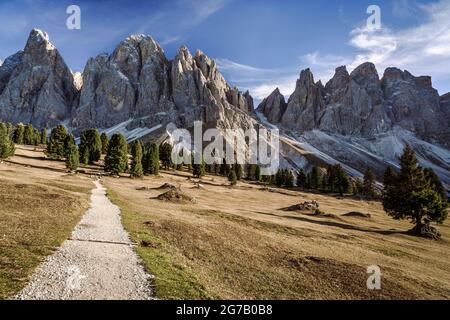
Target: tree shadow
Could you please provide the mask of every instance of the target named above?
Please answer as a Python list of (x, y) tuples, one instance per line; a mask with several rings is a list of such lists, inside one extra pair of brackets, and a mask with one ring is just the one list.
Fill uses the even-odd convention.
[[(407, 231), (391, 230), (378, 230), (363, 228), (346, 223), (342, 222), (335, 221), (319, 220), (312, 219), (305, 216), (295, 216), (279, 215), (270, 213), (262, 212), (257, 212), (255, 213), (266, 215), (294, 220), (318, 225), (334, 227), (340, 228), (345, 230), (349, 230), (362, 232), (367, 233), (372, 233), (384, 235), (403, 234), (407, 235), (408, 233)], [(326, 216), (325, 216), (321, 218), (331, 218)], [(316, 217), (321, 217), (319, 216), (313, 216)]]

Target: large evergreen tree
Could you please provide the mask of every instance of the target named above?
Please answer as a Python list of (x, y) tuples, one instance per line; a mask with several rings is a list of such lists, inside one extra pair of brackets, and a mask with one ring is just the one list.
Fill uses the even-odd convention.
[(126, 140), (122, 134), (114, 134), (111, 138), (109, 144), (107, 153), (105, 159), (105, 171), (117, 175), (124, 172), (128, 169), (128, 146)]
[(373, 172), (370, 168), (368, 168), (365, 173), (363, 181), (363, 194), (368, 197), (372, 198), (376, 195), (376, 191), (375, 186), (376, 180), (375, 176)]
[(166, 170), (172, 167), (173, 166), (172, 159), (172, 150), (173, 148), (171, 144), (169, 143), (164, 143), (160, 146), (159, 150), (159, 154), (161, 162), (163, 166)]
[(52, 129), (49, 140), (48, 140), (46, 153), (50, 158), (55, 159), (60, 159), (65, 158), (65, 150), (64, 146), (67, 135), (68, 134), (66, 129), (63, 125), (59, 125)]
[(41, 130), (40, 139), (40, 144), (45, 145), (47, 144), (47, 130), (48, 129), (44, 128)]
[(133, 143), (132, 148), (132, 153), (131, 176), (134, 178), (138, 178), (143, 176), (144, 173), (142, 165), (143, 151), (142, 152), (143, 148), (141, 141), (137, 140)]
[(406, 145), (400, 160), (401, 171), (395, 177), (391, 177), (389, 183), (385, 185), (383, 196), (383, 207), (388, 214), (395, 219), (409, 219), (415, 226), (412, 231), (417, 234), (421, 234), (423, 226), (427, 225), (431, 222), (442, 223), (447, 217), (447, 200), (442, 199), (441, 194), (435, 188), (432, 181), (418, 164), (415, 153), (409, 145)]
[(14, 143), (19, 144), (24, 144), (24, 138), (25, 126), (22, 124), (18, 124), (15, 129), (13, 135), (13, 137)]
[(235, 170), (229, 170), (228, 179), (231, 185), (233, 186), (237, 184), (237, 179)]
[(319, 167), (315, 166), (314, 166), (311, 171), (311, 175), (310, 179), (311, 189), (315, 189), (316, 190), (320, 188), (321, 184), (322, 175)]
[(298, 171), (297, 176), (297, 186), (302, 188), (306, 188), (307, 176), (307, 175), (304, 169), (302, 168)]
[(71, 170), (76, 170), (79, 166), (79, 154), (77, 146), (75, 143), (75, 140), (72, 134), (68, 134), (66, 137), (64, 145), (65, 145), (66, 167)]
[(80, 159), (83, 164), (92, 164), (95, 162), (100, 160), (102, 152), (102, 142), (99, 133), (97, 129), (89, 129), (82, 132), (80, 139), (80, 151), (81, 159)]
[(205, 174), (205, 162), (203, 157), (202, 155), (201, 161), (199, 164), (193, 163), (192, 168), (193, 172), (192, 172), (194, 177), (199, 178), (203, 177)]
[(159, 148), (158, 144), (154, 143), (152, 143), (149, 149), (145, 154), (144, 158), (143, 159), (143, 166), (145, 174), (152, 175), (159, 175), (160, 159), (159, 152)]
[(262, 178), (261, 175), (261, 169), (259, 165), (256, 165), (255, 169), (255, 173), (254, 180), (260, 182)]
[(10, 138), (8, 126), (0, 122), (0, 160), (3, 160), (8, 158), (13, 155), (14, 155), (15, 150), (15, 146), (13, 140)]
[(242, 179), (243, 177), (243, 168), (241, 164), (237, 163), (233, 165), (236, 175), (236, 177), (238, 181)]
[(27, 124), (25, 127), (24, 131), (23, 142), (26, 145), (33, 145), (34, 143), (34, 129), (32, 125), (33, 124)]
[(106, 154), (108, 149), (109, 140), (107, 134), (104, 132), (103, 132), (100, 137), (101, 141), (102, 148), (101, 146), (101, 152), (102, 154)]

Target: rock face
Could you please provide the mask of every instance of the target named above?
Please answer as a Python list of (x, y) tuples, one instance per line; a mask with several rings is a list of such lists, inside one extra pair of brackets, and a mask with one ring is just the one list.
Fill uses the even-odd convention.
[(57, 50), (50, 42), (47, 34), (39, 30), (33, 29), (30, 34), (25, 49), (6, 59), (0, 69), (0, 117), (3, 121), (32, 123), (38, 127), (51, 126), (66, 120), (71, 111), (70, 109), (76, 94), (73, 76)]
[(350, 75), (344, 66), (337, 68), (334, 76), (324, 87), (319, 83), (315, 83), (312, 73), (309, 69), (302, 71), (294, 92), (289, 99), (288, 105), (285, 111), (276, 104), (267, 104), (275, 98), (273, 92), (258, 108), (267, 118), (270, 122), (278, 123), (284, 128), (301, 132), (305, 132), (315, 129), (330, 133), (368, 138), (373, 138), (380, 134), (386, 133), (395, 127), (399, 127), (415, 134), (426, 141), (439, 144), (445, 147), (450, 147), (449, 111), (450, 107), (450, 95), (439, 96), (437, 92), (432, 86), (430, 77), (415, 77), (408, 72), (393, 68), (387, 68), (381, 80), (374, 65), (368, 62), (360, 65)]
[(185, 46), (181, 47), (173, 61), (167, 59), (162, 48), (148, 35), (136, 35), (128, 37), (119, 44), (111, 55), (102, 54), (88, 60), (83, 74), (73, 74), (66, 65), (56, 49), (50, 42), (47, 34), (39, 30), (32, 30), (25, 49), (6, 59), (0, 66), (0, 121), (32, 123), (36, 127), (51, 127), (64, 121), (76, 134), (84, 129), (94, 127), (106, 129), (125, 123), (129, 130), (139, 127), (152, 127), (172, 123), (185, 128), (191, 127), (196, 120), (203, 120), (208, 126), (225, 128), (238, 127), (250, 127), (254, 121), (249, 115), (253, 110), (253, 100), (248, 92), (242, 93), (236, 88), (231, 88), (218, 70), (215, 62), (198, 50), (194, 57)]
[(268, 97), (264, 99), (258, 107), (259, 111), (263, 113), (269, 122), (274, 123), (279, 123), (281, 120), (281, 115), (285, 114), (287, 104), (283, 95), (277, 87)]

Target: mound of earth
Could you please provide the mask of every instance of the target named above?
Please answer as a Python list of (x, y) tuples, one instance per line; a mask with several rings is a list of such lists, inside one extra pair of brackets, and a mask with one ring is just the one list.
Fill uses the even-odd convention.
[(370, 214), (360, 213), (362, 212), (358, 212), (354, 211), (356, 212), (350, 212), (342, 215), (342, 216), (346, 217), (350, 217), (367, 218), (371, 218), (371, 215)]
[(164, 184), (157, 188), (156, 189), (160, 190), (165, 189), (174, 190), (178, 189), (175, 185), (168, 183), (164, 183)]
[(170, 190), (157, 196), (157, 199), (162, 201), (179, 202), (194, 202), (194, 199), (188, 195), (184, 193), (179, 189), (170, 189)]

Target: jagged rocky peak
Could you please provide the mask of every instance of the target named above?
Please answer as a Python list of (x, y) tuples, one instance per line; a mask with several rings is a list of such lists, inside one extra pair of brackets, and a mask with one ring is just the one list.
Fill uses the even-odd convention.
[(295, 91), (290, 97), (285, 111), (281, 118), (281, 123), (288, 128), (303, 131), (310, 130), (316, 127), (318, 123), (320, 115), (325, 105), (323, 98), (322, 86), (315, 83), (314, 80), (314, 76), (309, 68), (301, 71), (299, 79), (297, 81)]
[(280, 123), (281, 117), (284, 113), (286, 109), (287, 105), (285, 98), (277, 87), (271, 94), (260, 103), (258, 107), (258, 111), (262, 113), (266, 117), (269, 122), (274, 123)]
[(5, 121), (31, 123), (37, 127), (52, 126), (65, 120), (70, 116), (71, 108), (76, 92), (72, 73), (65, 63), (55, 46), (51, 43), (47, 34), (41, 30), (33, 29), (30, 33), (24, 50), (7, 59), (1, 68), (0, 75), (3, 89), (0, 96), (0, 117)]

